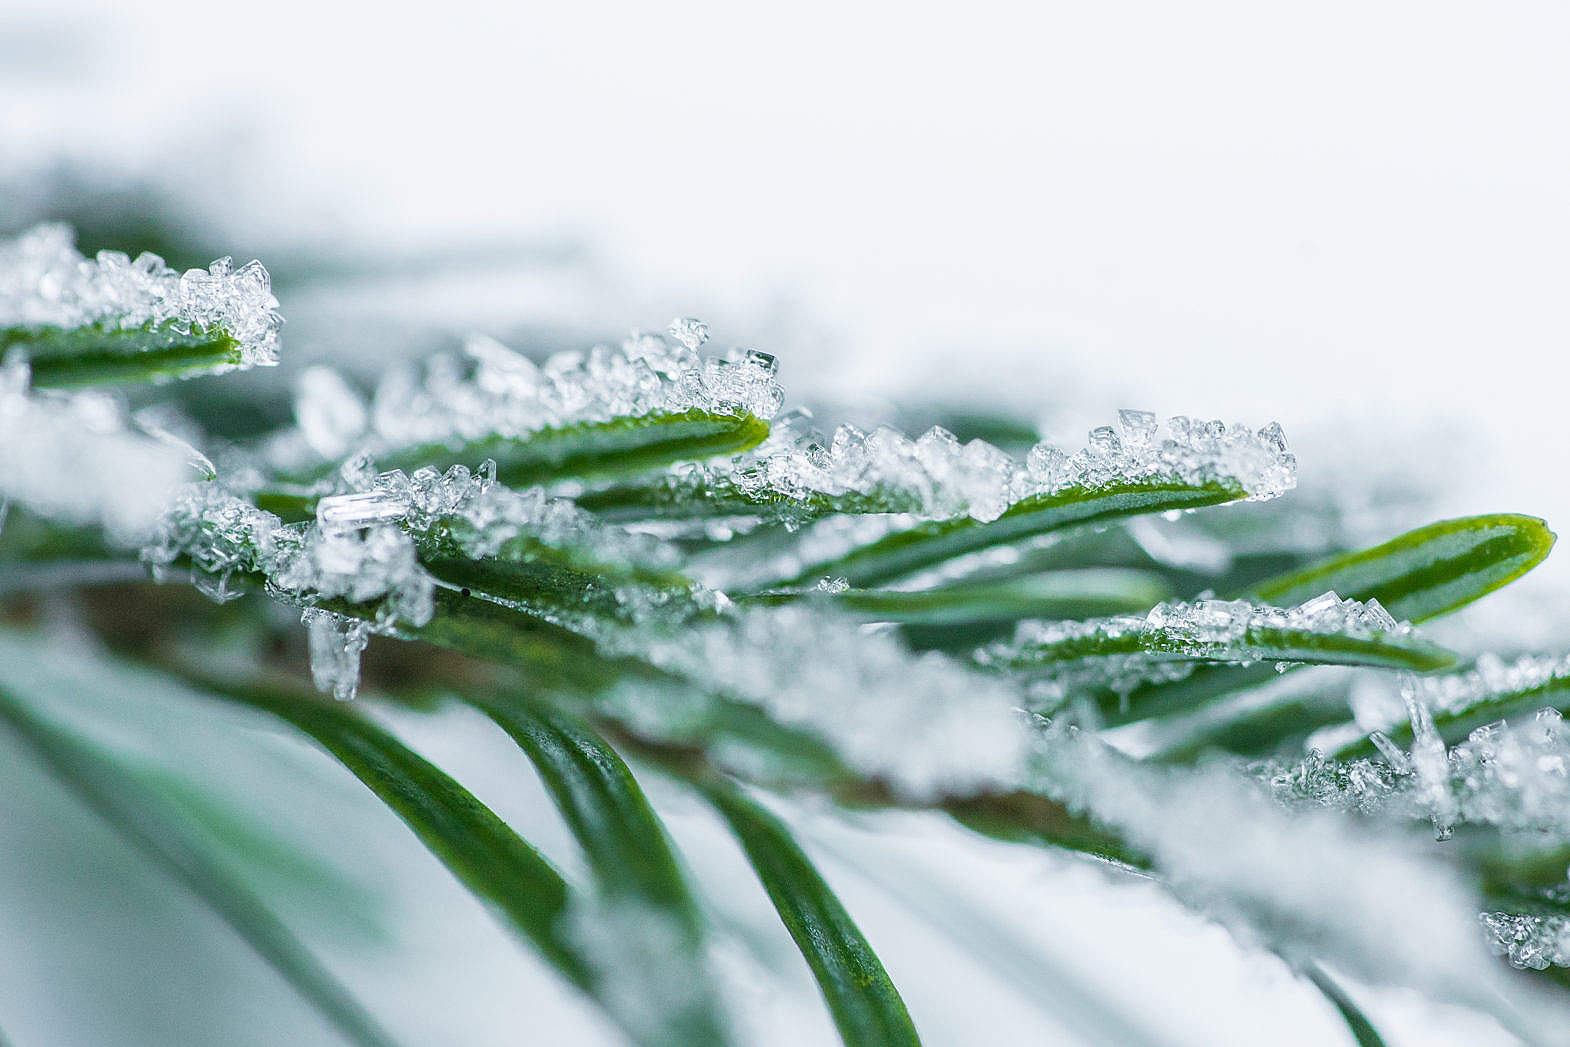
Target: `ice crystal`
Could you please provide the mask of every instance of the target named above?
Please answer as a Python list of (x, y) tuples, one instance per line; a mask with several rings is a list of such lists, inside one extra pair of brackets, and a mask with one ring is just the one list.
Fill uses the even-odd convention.
[(395, 619), (417, 626), (426, 624), (432, 616), (433, 583), (418, 562), (414, 542), (395, 526), (379, 526), (354, 530), (340, 530), (308, 525), (288, 525), (278, 535), (273, 556), (262, 564), (270, 587), (309, 600), (340, 599), (353, 604), (378, 603), (377, 616), (384, 621)]
[(1303, 760), (1291, 766), (1263, 765), (1256, 769), (1278, 801), (1288, 808), (1319, 808), (1370, 814), (1387, 810), (1394, 795), (1404, 788), (1404, 779), (1411, 769), (1403, 762), (1399, 764), (1367, 760), (1341, 761), (1329, 760), (1316, 750), (1311, 750)]
[(1560, 704), (1570, 692), (1570, 656), (1527, 655), (1508, 661), (1486, 652), (1467, 671), (1402, 678), (1397, 693), (1378, 680), (1362, 680), (1351, 695), (1356, 724), (1327, 729), (1310, 738), (1312, 744), (1331, 753), (1357, 747), (1363, 738), (1411, 728), (1414, 702), (1446, 734), (1540, 707)]
[(276, 364), (281, 318), (266, 269), (256, 260), (234, 269), (230, 258), (215, 260), (207, 270), (193, 269), (181, 275), (168, 268), (160, 257), (145, 252), (133, 260), (119, 252), (101, 251), (92, 259), (85, 258), (75, 249), (73, 232), (65, 225), (45, 224), (0, 245), (0, 329), (43, 331), (95, 327), (108, 331), (176, 327), (224, 332), (238, 343), (243, 367)]
[(344, 382), (316, 371), (303, 383), (296, 411), (300, 431), (271, 448), (276, 462), (295, 467), (311, 459), (334, 459), (354, 446), (376, 454), (429, 445), (458, 447), (479, 440), (523, 438), (546, 429), (696, 409), (727, 415), (750, 414), (767, 420), (778, 412), (782, 397), (772, 356), (739, 349), (721, 356), (700, 355), (696, 330), (685, 328), (671, 335), (638, 333), (618, 345), (557, 353), (538, 363), (489, 337), (473, 336), (466, 341), (462, 354), (440, 354), (426, 361), (423, 373), (407, 367), (395, 368), (377, 384), (367, 412)]
[(1449, 764), (1446, 747), (1436, 728), (1429, 708), (1417, 695), (1416, 677), (1407, 674), (1402, 685), (1403, 697), (1409, 714), (1413, 740), (1408, 758), (1433, 824), (1437, 839), (1447, 839), (1453, 832), (1458, 807), (1449, 783)]
[(1530, 722), (1511, 727), (1499, 723), (1479, 728), (1449, 752), (1449, 783), (1454, 795), (1454, 805), (1462, 821), (1522, 830), (1551, 832), (1570, 838), (1570, 730), (1556, 710), (1544, 709)]
[(1501, 722), (1476, 728), (1468, 738), (1448, 749), (1422, 724), (1410, 753), (1402, 750), (1380, 733), (1382, 760), (1329, 761), (1315, 751), (1295, 767), (1263, 767), (1279, 799), (1290, 806), (1320, 806), (1407, 818), (1430, 818), (1442, 837), (1456, 824), (1487, 825), (1514, 832), (1549, 833), (1570, 839), (1570, 731), (1557, 711), (1544, 708), (1529, 722), (1511, 726)]
[(146, 538), (172, 494), (190, 475), (186, 451), (133, 430), (117, 400), (92, 391), (73, 394), (29, 393), (27, 366), (15, 357), (0, 369), (0, 503), (12, 502), (46, 518), (77, 525), (99, 524), (113, 544), (134, 547)]
[(188, 565), (195, 574), (207, 579), (213, 592), (239, 594), (230, 584), (235, 575), (262, 571), (276, 553), (276, 538), (283, 525), (279, 518), (224, 490), (220, 484), (207, 482), (186, 485), (161, 516), (156, 537), (140, 551), (142, 559), (159, 578), (178, 566)]
[(688, 350), (697, 351), (708, 340), (710, 332), (708, 324), (696, 318), (676, 318), (668, 327), (668, 334)]

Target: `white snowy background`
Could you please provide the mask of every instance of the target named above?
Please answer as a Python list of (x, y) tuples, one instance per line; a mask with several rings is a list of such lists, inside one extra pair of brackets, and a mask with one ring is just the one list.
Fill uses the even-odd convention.
[[(329, 304), (284, 300), (286, 360), (391, 353), (410, 328), (535, 332), (541, 344), (574, 344), (687, 315), (708, 319), (719, 342), (776, 352), (791, 397), (943, 394), (1039, 414), (1052, 435), (1075, 439), (1118, 406), (1283, 423), (1310, 483), (1405, 473), (1440, 487), (1443, 512), (1525, 511), (1570, 527), (1565, 410), (1570, 287), (1570, 9), (1557, 3), (843, 5), (445, 3), (404, 13), (396, 5), (12, 2), (0, 8), (0, 174), (66, 157), (135, 172), (177, 188), (245, 243), (310, 241), (392, 251), (482, 242), (524, 246), (458, 279), (345, 289)], [(881, 819), (874, 834), (807, 810), (796, 824), (887, 964), (930, 1043), (1346, 1043), (1346, 1028), (1314, 990), (1144, 885), (1124, 885), (1069, 859), (982, 842), (933, 818)], [(107, 1043), (329, 1044), (331, 1033), (177, 889), (113, 854), (117, 843), (8, 749), (0, 755), (0, 1025), (19, 1047)], [(214, 722), (145, 736), (154, 749), (175, 745), (232, 781), (239, 802), (281, 811), (279, 832), (314, 835), (368, 899), (319, 949), (414, 1044), (614, 1043), (613, 1034), (488, 919), (357, 785), (304, 745)], [(693, 804), (655, 792), (736, 941), (729, 955), (762, 1044), (832, 1043), (810, 979), (717, 825)], [(550, 855), (570, 861), (571, 843), (511, 743), (460, 716), (399, 726)], [(1357, 990), (1396, 1044), (1511, 1043), (1493, 1024), (1404, 994)], [(1570, 571), (1563, 551), (1499, 603), (1562, 649)], [(1479, 606), (1450, 629), (1493, 630), (1499, 613)], [(39, 877), (41, 852), (74, 870), (70, 877)], [(130, 684), (105, 705), (158, 696)]]

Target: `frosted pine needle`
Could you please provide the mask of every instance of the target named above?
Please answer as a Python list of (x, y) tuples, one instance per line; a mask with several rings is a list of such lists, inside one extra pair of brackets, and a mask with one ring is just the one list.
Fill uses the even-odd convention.
[(116, 251), (101, 251), (92, 259), (85, 258), (75, 249), (73, 232), (62, 224), (39, 225), (15, 240), (0, 243), (0, 346), (39, 332), (67, 332), (90, 327), (106, 333), (133, 331), (169, 332), (169, 343), (195, 330), (224, 333), (238, 345), (240, 367), (276, 364), (281, 319), (267, 270), (256, 260), (236, 268), (228, 257), (214, 261), (207, 270), (193, 269), (179, 275), (157, 256), (146, 252), (133, 259)]
[(778, 412), (782, 398), (774, 358), (751, 350), (734, 350), (721, 356), (699, 354), (700, 340), (685, 329), (677, 334), (636, 333), (618, 345), (557, 353), (538, 363), (489, 337), (471, 336), (460, 354), (435, 355), (420, 372), (408, 367), (393, 370), (377, 384), (368, 406), (340, 379), (317, 371), (306, 375), (297, 403), (298, 432), (273, 446), (274, 460), (296, 468), (312, 459), (334, 459), (354, 448), (376, 455), (429, 445), (457, 446), (482, 440), (519, 438), (550, 429), (650, 415), (674, 414), (696, 409), (721, 415), (749, 414), (767, 420)]
[(1045, 442), (1035, 446), (1023, 463), (981, 439), (963, 443), (945, 429), (933, 428), (915, 440), (886, 425), (869, 432), (843, 424), (828, 438), (810, 429), (809, 415), (788, 415), (760, 449), (725, 463), (684, 465), (671, 471), (663, 499), (708, 498), (739, 512), (752, 506), (771, 510), (789, 519), (841, 507), (854, 512), (898, 511), (918, 518), (994, 520), (1020, 501), (1073, 489), (1102, 489), (1124, 484), (1167, 482), (1190, 484), (1222, 483), (1238, 487), (1240, 498), (1263, 500), (1278, 496), (1295, 485), (1296, 463), (1277, 424), (1258, 429), (1176, 416), (1160, 424), (1149, 412), (1123, 411), (1120, 430), (1107, 425), (1092, 431), (1086, 447), (1071, 454)]
[(1420, 658), (1426, 651), (1410, 623), (1398, 622), (1376, 601), (1342, 600), (1331, 591), (1293, 608), (1211, 599), (1163, 602), (1144, 614), (1074, 621), (1020, 623), (1012, 639), (985, 646), (975, 653), (978, 664), (998, 670), (1025, 670), (1057, 677), (1061, 687), (1038, 689), (1038, 693), (1061, 698), (1072, 692), (1102, 688), (1125, 693), (1144, 681), (1177, 679), (1191, 671), (1188, 662), (1206, 661), (1249, 664), (1263, 660), (1289, 661), (1296, 650), (1319, 639), (1379, 640), (1395, 653), (1407, 649)]

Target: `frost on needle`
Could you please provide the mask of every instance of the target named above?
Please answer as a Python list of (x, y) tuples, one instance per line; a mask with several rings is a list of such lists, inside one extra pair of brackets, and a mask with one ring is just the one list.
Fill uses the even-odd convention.
[(176, 273), (157, 256), (146, 252), (133, 259), (117, 251), (103, 251), (87, 259), (75, 249), (70, 227), (47, 223), (0, 245), (0, 349), (10, 346), (25, 354), (33, 366), (36, 384), (86, 384), (97, 381), (157, 379), (275, 364), (282, 320), (267, 271), (257, 260), (235, 268), (229, 258), (217, 259), (208, 268)]

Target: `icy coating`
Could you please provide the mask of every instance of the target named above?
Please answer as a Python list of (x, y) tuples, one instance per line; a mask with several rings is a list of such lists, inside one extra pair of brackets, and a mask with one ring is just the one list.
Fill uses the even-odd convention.
[[(1038, 708), (1061, 700), (1074, 690), (1102, 688), (1125, 694), (1142, 683), (1180, 679), (1192, 671), (1193, 665), (1174, 663), (1173, 658), (1197, 658), (1247, 664), (1272, 656), (1268, 631), (1335, 636), (1407, 638), (1416, 634), (1410, 623), (1398, 621), (1376, 601), (1345, 600), (1328, 591), (1295, 607), (1284, 608), (1237, 600), (1168, 601), (1157, 605), (1146, 614), (1070, 621), (1023, 621), (1012, 639), (985, 646), (974, 654), (978, 664), (994, 669), (1037, 668), (1058, 675), (1061, 686), (1035, 688)], [(1142, 650), (1107, 654), (1082, 648), (1075, 641), (1118, 641), (1136, 637)], [(1053, 648), (1064, 647), (1064, 657), (1054, 657)]]
[(794, 411), (780, 421), (770, 439), (753, 452), (727, 462), (676, 467), (667, 477), (667, 498), (735, 495), (773, 509), (784, 517), (822, 515), (812, 507), (823, 499), (847, 500), (849, 511), (900, 512), (924, 519), (994, 520), (1019, 501), (1072, 489), (1104, 489), (1120, 485), (1163, 482), (1196, 485), (1215, 483), (1236, 485), (1247, 499), (1262, 500), (1278, 496), (1296, 485), (1296, 463), (1276, 422), (1258, 429), (1178, 416), (1159, 422), (1151, 412), (1123, 410), (1117, 427), (1103, 426), (1090, 431), (1087, 446), (1073, 454), (1045, 442), (1033, 447), (1023, 463), (981, 439), (962, 443), (951, 433), (937, 426), (915, 440), (886, 425), (869, 432), (843, 424), (828, 438), (810, 429), (810, 415)]
[(0, 242), (0, 328), (69, 330), (93, 326), (109, 331), (176, 325), (223, 331), (238, 342), (244, 367), (276, 364), (281, 319), (266, 268), (256, 260), (234, 269), (230, 258), (216, 259), (207, 270), (192, 269), (181, 275), (166, 266), (160, 257), (145, 252), (133, 260), (121, 252), (101, 251), (92, 259), (85, 258), (74, 248), (74, 234), (67, 225), (45, 223), (10, 241)]
[(1141, 635), (1160, 639), (1165, 644), (1184, 653), (1207, 654), (1237, 645), (1239, 654), (1247, 658), (1247, 640), (1262, 630), (1368, 637), (1377, 635), (1406, 636), (1414, 633), (1412, 624), (1396, 620), (1376, 601), (1341, 600), (1332, 590), (1289, 609), (1246, 601), (1209, 599), (1161, 602), (1145, 614), (1058, 622), (1026, 621), (1019, 624), (1013, 644), (991, 649), (1023, 651), (1085, 637)]
[(15, 357), (0, 369), (0, 504), (14, 503), (49, 519), (77, 525), (100, 524), (111, 544), (135, 548), (151, 533), (168, 498), (190, 475), (186, 452), (159, 439), (133, 431), (117, 400), (92, 391), (72, 394), (29, 393), (27, 366)]
[(338, 484), (348, 492), (324, 497), (317, 502), (317, 519), (325, 530), (350, 530), (391, 523), (419, 537), (441, 537), (466, 556), (479, 560), (505, 554), (520, 538), (548, 546), (584, 563), (610, 567), (673, 568), (677, 563), (676, 550), (654, 539), (602, 524), (567, 499), (549, 497), (541, 488), (511, 489), (496, 482), (496, 462), (487, 459), (474, 472), (460, 463), (443, 472), (428, 466), (408, 475), (401, 469), (377, 473), (369, 457), (361, 456), (340, 469)]
[(741, 348), (716, 357), (698, 352), (707, 336), (706, 324), (677, 320), (668, 334), (636, 333), (618, 345), (555, 353), (538, 364), (490, 337), (471, 336), (461, 353), (430, 357), (422, 373), (406, 367), (394, 368), (380, 382), (367, 406), (347, 384), (312, 373), (303, 384), (296, 404), (301, 439), (314, 455), (331, 460), (352, 449), (381, 454), (391, 450), (429, 445), (455, 446), (486, 439), (523, 437), (547, 429), (698, 409), (721, 415), (749, 414), (768, 420), (779, 411), (783, 397), (773, 356)]
[(1489, 652), (1478, 657), (1474, 667), (1467, 672), (1416, 678), (1410, 681), (1414, 696), (1435, 714), (1456, 715), (1517, 693), (1544, 688), (1561, 682), (1570, 684), (1570, 655), (1552, 656), (1529, 655), (1507, 661)]

